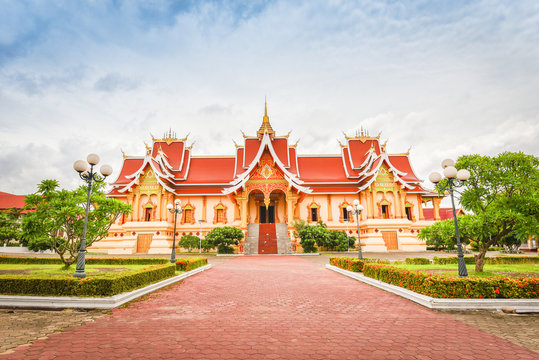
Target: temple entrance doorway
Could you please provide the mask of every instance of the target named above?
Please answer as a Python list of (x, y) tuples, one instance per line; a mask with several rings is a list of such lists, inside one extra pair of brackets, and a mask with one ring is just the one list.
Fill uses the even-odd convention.
[(261, 224), (264, 223), (275, 223), (275, 206), (271, 205), (267, 207), (267, 209), (264, 205), (259, 207), (259, 214), (260, 218), (259, 219)]

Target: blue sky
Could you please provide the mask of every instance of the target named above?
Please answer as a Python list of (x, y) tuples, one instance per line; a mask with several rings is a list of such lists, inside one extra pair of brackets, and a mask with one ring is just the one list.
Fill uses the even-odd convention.
[(182, 136), (190, 132), (196, 155), (234, 153), (233, 139), (241, 143), (241, 130), (254, 134), (262, 120), (264, 96), (268, 98), (270, 120), (279, 134), (292, 130), (292, 142), (299, 138), (299, 153), (338, 153), (342, 131), (351, 133), (363, 125), (374, 135), (381, 131), (390, 152), (405, 152), (411, 145), (414, 168), (425, 179), (443, 158), (472, 153), (493, 154), (503, 151), (525, 151), (539, 156), (539, 1), (526, 1), (116, 1), (0, 1), (0, 190), (21, 194), (32, 192), (43, 178), (58, 178), (64, 187), (74, 187), (80, 182), (71, 168), (73, 161), (95, 151), (117, 170), (121, 163), (121, 149), (132, 155), (143, 154), (145, 142), (171, 128)]

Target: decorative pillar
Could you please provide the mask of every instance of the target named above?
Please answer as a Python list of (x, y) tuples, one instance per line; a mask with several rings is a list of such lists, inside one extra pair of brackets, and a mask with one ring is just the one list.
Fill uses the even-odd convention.
[[(361, 212), (359, 220), (361, 221), (366, 219), (369, 208), (368, 203), (367, 205), (366, 195), (364, 191), (361, 191), (358, 195), (360, 203), (364, 208), (365, 210)], [(352, 216), (351, 218), (353, 219), (354, 217)]]
[[(417, 197), (418, 206), (419, 214), (419, 219), (421, 220), (425, 220), (423, 212), (422, 201), (421, 195), (418, 194)], [(439, 216), (439, 207), (438, 209), (438, 218)]]
[(401, 212), (403, 215), (403, 217), (406, 217), (405, 204), (406, 198), (406, 194), (407, 194), (405, 190), (401, 189), (400, 194), (400, 202)]
[(247, 203), (248, 199), (246, 197), (242, 197), (244, 198), (241, 198), (241, 221), (242, 227), (247, 227)]
[(331, 199), (331, 195), (328, 194), (327, 196), (327, 200), (328, 216), (327, 220), (328, 222), (332, 222), (333, 221), (332, 214)]
[(398, 191), (395, 189), (392, 191), (394, 199), (393, 201), (395, 212), (395, 217), (398, 218), (403, 218), (403, 213), (402, 204), (399, 198), (398, 197)]
[(367, 210), (367, 217), (368, 219), (372, 219), (373, 217), (373, 207), (371, 201), (372, 199), (371, 192), (368, 188), (366, 191), (365, 189), (365, 207)]
[(371, 193), (372, 195), (372, 204), (373, 214), (373, 218), (379, 218), (379, 212), (378, 210), (376, 198), (377, 198), (377, 193), (374, 189)]
[(135, 221), (139, 221), (139, 213), (140, 195), (140, 189), (137, 189), (135, 195), (135, 202), (133, 212), (134, 214), (133, 219)]
[(294, 210), (293, 205), (293, 200), (291, 197), (287, 196), (286, 202), (287, 200), (287, 215), (288, 225), (291, 226), (293, 222), (294, 218), (294, 213), (293, 215)]
[[(440, 220), (440, 216), (439, 212), (440, 208), (441, 198), (433, 198), (432, 201), (433, 201), (434, 219), (435, 220)], [(420, 218), (422, 214), (422, 207), (420, 207)]]
[(127, 219), (127, 221), (131, 221), (133, 220), (134, 204), (133, 193), (129, 193), (127, 196), (127, 203), (132, 206), (133, 210), (128, 216)]
[(157, 202), (156, 217), (158, 221), (161, 221), (161, 215), (162, 203), (161, 205), (162, 192), (160, 188), (158, 191), (157, 198), (158, 196)]
[(207, 220), (207, 198), (208, 197), (204, 196), (202, 198), (202, 220), (206, 222)]

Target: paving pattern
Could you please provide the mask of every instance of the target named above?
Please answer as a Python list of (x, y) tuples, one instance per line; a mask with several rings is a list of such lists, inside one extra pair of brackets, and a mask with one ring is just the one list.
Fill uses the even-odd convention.
[(539, 354), (457, 320), (447, 314), (429, 310), (409, 301), (330, 271), (308, 260), (293, 256), (238, 257), (170, 287), (147, 296), (145, 301), (138, 301), (84, 325), (38, 340), (32, 345), (18, 348), (3, 357), (7, 359), (127, 359), (397, 359), (539, 359)]

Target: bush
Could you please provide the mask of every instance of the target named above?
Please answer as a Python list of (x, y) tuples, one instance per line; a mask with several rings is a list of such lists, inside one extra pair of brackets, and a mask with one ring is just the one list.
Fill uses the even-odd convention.
[(535, 278), (505, 278), (501, 277), (481, 278), (450, 278), (419, 272), (400, 269), (392, 266), (377, 264), (365, 264), (363, 270), (364, 275), (387, 283), (406, 288), (418, 293), (437, 298), (538, 298), (539, 294), (539, 279)]
[(308, 238), (304, 238), (306, 239), (301, 238), (300, 241), (301, 246), (302, 244), (303, 253), (316, 253), (318, 250), (315, 244), (316, 244), (316, 241), (314, 239)]
[[(523, 256), (499, 256), (495, 257), (485, 257), (485, 264), (511, 264), (534, 263), (539, 263), (539, 257)], [(433, 257), (433, 264), (458, 264), (458, 257)], [(464, 257), (466, 264), (474, 264), (475, 262), (474, 257)]]
[(365, 258), (361, 260), (357, 258), (344, 257), (338, 256), (340, 257), (330, 257), (329, 262), (332, 265), (342, 268), (346, 270), (357, 272), (363, 272), (363, 267), (365, 263), (374, 263), (389, 264), (389, 260), (385, 260), (370, 258)]
[(181, 271), (189, 271), (208, 264), (207, 258), (206, 258), (198, 257), (200, 258), (195, 258), (177, 259), (176, 264), (176, 270)]
[(230, 254), (234, 253), (234, 248), (230, 245), (237, 245), (244, 237), (244, 235), (240, 228), (227, 226), (222, 227), (217, 227), (212, 229), (206, 236), (208, 243), (213, 247), (217, 247), (219, 254)]
[[(156, 264), (165, 264), (170, 262), (169, 259), (163, 258), (86, 258), (86, 264), (90, 264), (125, 265), (131, 264), (135, 265)], [(62, 264), (61, 260), (57, 258), (31, 257), (14, 257), (0, 256), (0, 264)]]
[(201, 241), (199, 237), (194, 235), (183, 235), (179, 241), (178, 245), (185, 249), (187, 249), (189, 253), (190, 251), (191, 253), (192, 249), (197, 248), (198, 249), (201, 245)]
[(431, 264), (431, 263), (430, 259), (426, 258), (406, 258), (405, 260), (405, 264), (420, 265), (424, 265)]
[[(136, 270), (120, 273), (111, 273), (103, 274), (98, 277), (87, 277), (83, 279), (59, 276), (53, 277), (48, 276), (6, 275), (0, 277), (0, 294), (19, 295), (62, 296), (110, 296), (133, 290), (164, 279), (171, 277), (175, 275), (175, 266), (171, 264), (163, 264), (161, 265), (154, 265), (142, 270)], [(62, 263), (58, 261), (56, 263)]]

